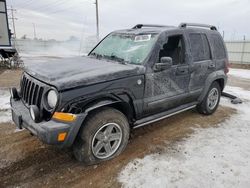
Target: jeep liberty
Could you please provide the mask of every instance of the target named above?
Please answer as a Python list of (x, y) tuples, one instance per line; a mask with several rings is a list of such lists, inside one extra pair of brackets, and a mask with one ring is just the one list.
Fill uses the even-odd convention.
[(52, 62), (31, 65), (25, 69), (20, 82), (20, 89), (13, 88), (10, 90), (11, 94), (12, 118), (17, 127), (26, 129), (46, 144), (56, 145), (61, 148), (71, 147), (76, 159), (87, 164), (94, 164), (118, 156), (125, 148), (129, 139), (130, 130), (196, 107), (197, 111), (202, 114), (209, 115), (215, 112), (219, 104), (221, 94), (227, 81), (228, 65), (228, 55), (222, 38), (215, 26), (184, 23), (177, 27), (168, 26), (139, 24), (130, 29), (115, 31), (106, 36), (86, 57), (79, 57), (62, 59)]

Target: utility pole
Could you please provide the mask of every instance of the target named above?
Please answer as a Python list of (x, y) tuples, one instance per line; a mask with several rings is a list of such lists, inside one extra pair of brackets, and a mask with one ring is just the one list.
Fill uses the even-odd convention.
[(32, 23), (33, 27), (34, 37), (34, 39), (37, 39), (36, 32), (36, 28), (34, 23)]
[(98, 5), (98, 0), (95, 1), (96, 9), (96, 27), (97, 31), (96, 35), (98, 42), (99, 40), (99, 18)]
[(13, 9), (12, 5), (10, 9), (7, 9), (11, 11), (11, 16), (12, 17), (8, 18), (12, 20), (14, 35), (15, 40), (16, 38), (16, 31), (15, 24), (15, 20), (17, 20), (16, 16), (15, 18), (14, 16), (14, 12), (16, 12), (16, 9)]
[(241, 59), (241, 63), (244, 64), (244, 60), (245, 50), (246, 40), (245, 42), (246, 38), (244, 34), (243, 39), (242, 50)]

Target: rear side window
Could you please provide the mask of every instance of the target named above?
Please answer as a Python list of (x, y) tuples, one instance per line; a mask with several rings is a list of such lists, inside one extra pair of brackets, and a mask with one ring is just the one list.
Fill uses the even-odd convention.
[(209, 45), (207, 38), (205, 34), (193, 33), (189, 35), (191, 48), (191, 52), (193, 57), (194, 62), (207, 60), (211, 59), (211, 53)]
[(215, 58), (218, 59), (222, 59), (226, 58), (226, 54), (224, 44), (222, 38), (218, 35), (212, 34), (211, 37), (211, 41), (213, 48), (213, 53)]

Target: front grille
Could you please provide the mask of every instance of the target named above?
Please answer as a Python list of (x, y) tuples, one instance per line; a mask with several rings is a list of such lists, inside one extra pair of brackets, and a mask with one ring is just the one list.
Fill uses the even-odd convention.
[(31, 77), (25, 74), (24, 74), (23, 78), (21, 82), (21, 89), (20, 93), (23, 100), (27, 105), (37, 105), (39, 109), (41, 106), (42, 97), (44, 92), (44, 86), (39, 81), (35, 80)]

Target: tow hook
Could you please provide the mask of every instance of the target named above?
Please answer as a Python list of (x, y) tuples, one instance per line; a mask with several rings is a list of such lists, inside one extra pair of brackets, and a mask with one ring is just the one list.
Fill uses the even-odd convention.
[(230, 100), (231, 98), (231, 103), (234, 104), (240, 104), (244, 102), (239, 98), (235, 96), (225, 92), (222, 92), (222, 96), (225, 97), (229, 98)]

